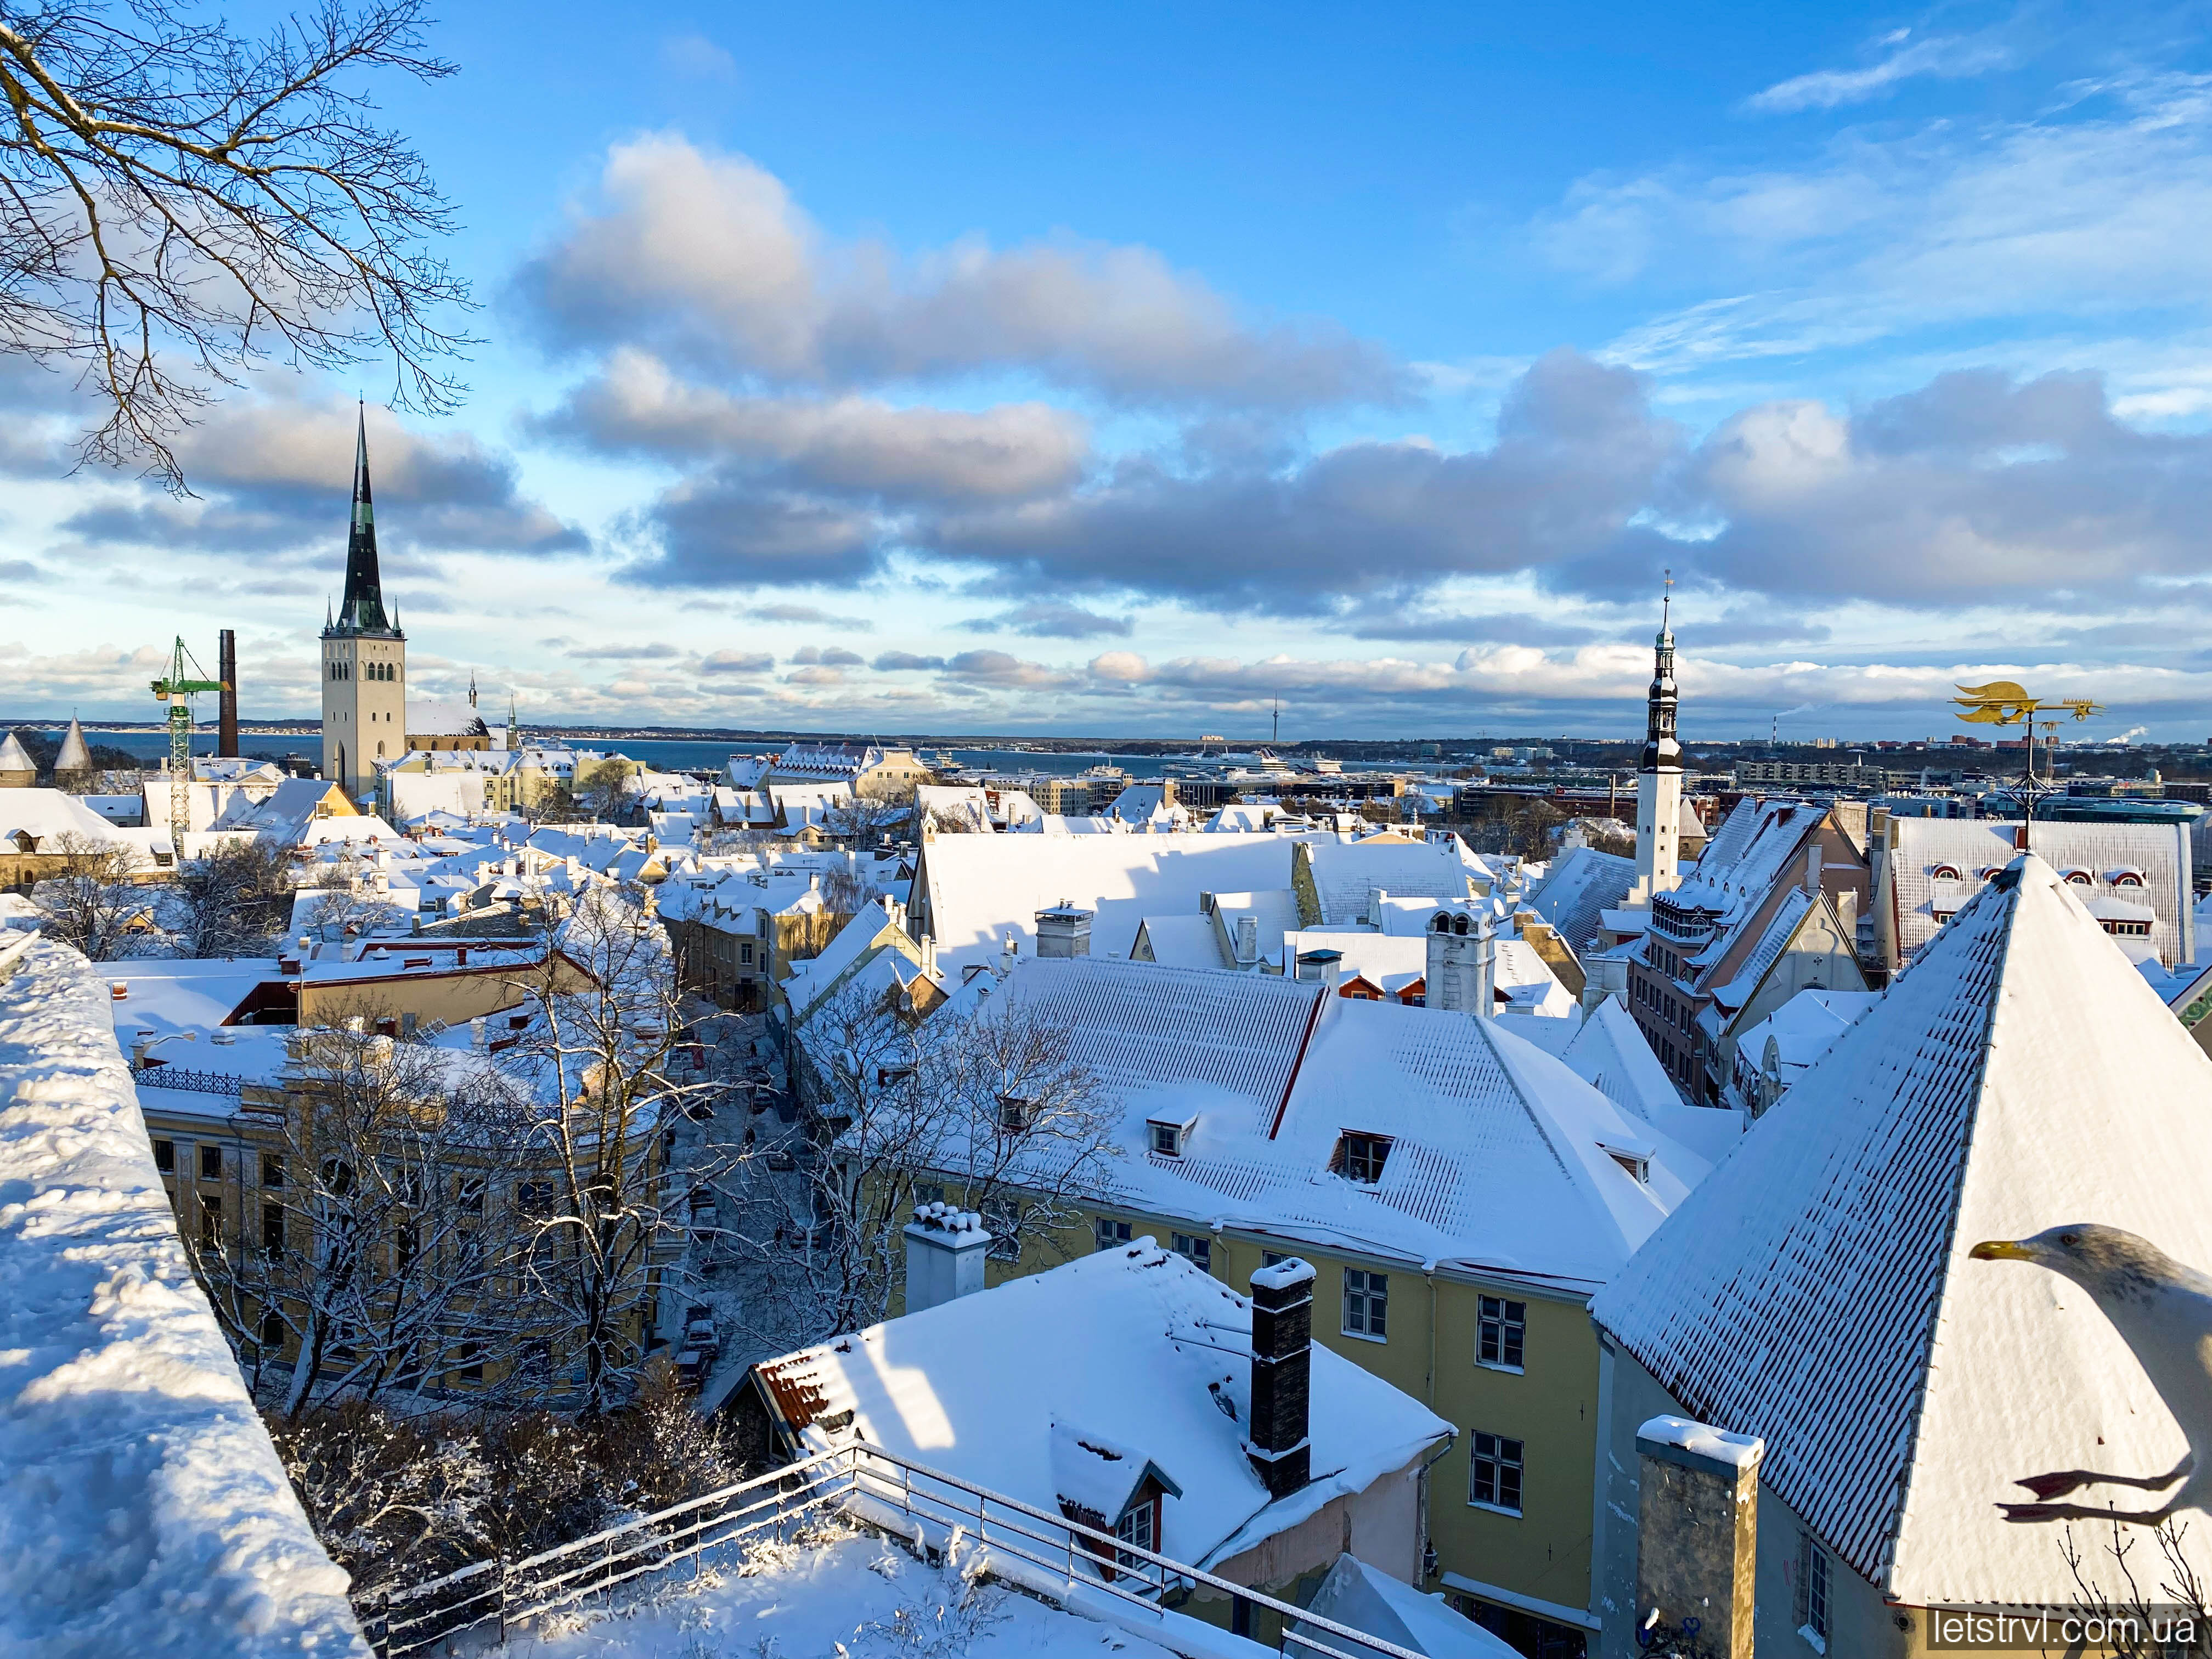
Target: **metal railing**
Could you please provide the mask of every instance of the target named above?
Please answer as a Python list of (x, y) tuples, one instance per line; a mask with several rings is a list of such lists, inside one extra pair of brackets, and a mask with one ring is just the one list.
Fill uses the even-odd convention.
[(420, 1584), (373, 1592), (356, 1600), (356, 1611), (374, 1650), (387, 1659), (422, 1651), (464, 1631), (495, 1624), (502, 1641), (514, 1627), (594, 1596), (610, 1603), (615, 1588), (630, 1580), (699, 1560), (708, 1552), (769, 1536), (787, 1542), (806, 1516), (835, 1510), (933, 1554), (964, 1537), (982, 1571), (1073, 1612), (1139, 1632), (1174, 1650), (1179, 1614), (1168, 1602), (1202, 1586), (1252, 1615), (1264, 1609), (1280, 1621), (1282, 1652), (1344, 1659), (1420, 1659), (1409, 1650), (1116, 1537), (871, 1445), (849, 1444), (519, 1560), (487, 1559)]
[(250, 1080), (241, 1076), (185, 1069), (164, 1062), (131, 1068), (135, 1085), (239, 1097)]

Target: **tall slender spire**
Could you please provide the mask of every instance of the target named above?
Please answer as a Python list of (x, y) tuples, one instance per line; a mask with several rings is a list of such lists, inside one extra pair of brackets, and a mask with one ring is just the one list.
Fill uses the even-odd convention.
[(336, 627), (340, 633), (397, 635), (397, 625), (386, 617), (381, 593), (365, 428), (365, 409), (357, 407), (357, 447), (348, 545), (345, 583)]
[(1680, 770), (1682, 757), (1676, 737), (1677, 690), (1674, 679), (1674, 641), (1670, 625), (1672, 576), (1668, 570), (1663, 586), (1662, 625), (1655, 641), (1655, 672), (1648, 696), (1647, 739), (1639, 769), (1647, 773), (1664, 769)]

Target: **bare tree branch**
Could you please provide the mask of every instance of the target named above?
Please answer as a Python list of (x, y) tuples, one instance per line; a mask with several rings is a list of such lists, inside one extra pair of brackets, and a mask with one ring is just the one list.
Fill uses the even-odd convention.
[(437, 81), (454, 66), (422, 51), (422, 0), (325, 0), (250, 41), (220, 20), (194, 21), (176, 1), (0, 3), (0, 348), (50, 366), (75, 365), (109, 412), (79, 445), (82, 459), (140, 466), (179, 491), (185, 483), (172, 443), (216, 394), (265, 363), (334, 368), (390, 354), (394, 405), (435, 412), (453, 407), (464, 391), (448, 366), (472, 342), (440, 318), (469, 304), (466, 283), (429, 249), (455, 222), (420, 158), (398, 133), (378, 124), (361, 77), (386, 70)]

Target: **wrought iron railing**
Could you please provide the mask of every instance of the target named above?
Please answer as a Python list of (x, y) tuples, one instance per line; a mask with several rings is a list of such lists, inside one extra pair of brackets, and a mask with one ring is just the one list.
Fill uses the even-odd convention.
[(143, 1085), (239, 1097), (251, 1079), (237, 1075), (190, 1070), (164, 1062), (131, 1068), (134, 1083)]
[[(495, 1625), (502, 1641), (516, 1626), (593, 1598), (608, 1603), (618, 1585), (692, 1561), (695, 1573), (708, 1553), (763, 1538), (789, 1540), (809, 1516), (836, 1511), (933, 1553), (964, 1537), (984, 1571), (1073, 1611), (1145, 1633), (1173, 1650), (1180, 1615), (1168, 1604), (1180, 1592), (1203, 1587), (1252, 1615), (1264, 1609), (1279, 1620), (1282, 1652), (1349, 1659), (1419, 1659), (1407, 1650), (1183, 1563), (872, 1446), (852, 1443), (524, 1559), (485, 1560), (420, 1584), (372, 1591), (356, 1598), (356, 1610), (374, 1650), (385, 1659), (424, 1651), (465, 1631)], [(1221, 1635), (1212, 1632), (1204, 1645), (1218, 1650)]]

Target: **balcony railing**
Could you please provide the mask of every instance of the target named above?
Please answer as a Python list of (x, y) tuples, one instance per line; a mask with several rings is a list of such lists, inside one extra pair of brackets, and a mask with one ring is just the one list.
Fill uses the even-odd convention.
[[(514, 1627), (596, 1597), (605, 1605), (623, 1583), (699, 1561), (709, 1552), (769, 1537), (786, 1542), (811, 1515), (838, 1512), (934, 1554), (958, 1536), (966, 1540), (986, 1572), (1070, 1610), (1175, 1647), (1174, 1625), (1199, 1623), (1163, 1604), (1173, 1592), (1204, 1586), (1232, 1601), (1273, 1612), (1281, 1621), (1283, 1653), (1355, 1659), (1420, 1659), (1408, 1650), (1303, 1610), (1204, 1571), (872, 1446), (853, 1444), (811, 1456), (766, 1474), (520, 1560), (488, 1559), (418, 1585), (373, 1592), (356, 1599), (356, 1610), (373, 1647), (385, 1659), (427, 1650), (467, 1630), (494, 1625), (502, 1642)], [(1216, 1650), (1232, 1639), (1207, 1626), (1206, 1646)], [(1254, 1642), (1255, 1659), (1269, 1650)]]
[(252, 1079), (236, 1075), (191, 1070), (164, 1063), (132, 1067), (133, 1082), (139, 1085), (239, 1097)]

